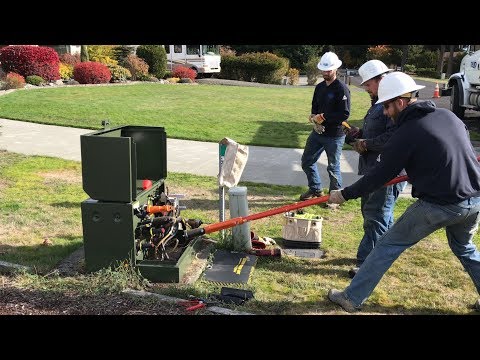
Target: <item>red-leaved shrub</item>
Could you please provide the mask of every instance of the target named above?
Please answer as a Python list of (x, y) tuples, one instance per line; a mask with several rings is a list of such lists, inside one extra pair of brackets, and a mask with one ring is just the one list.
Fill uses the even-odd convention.
[(111, 78), (111, 73), (107, 66), (101, 63), (97, 62), (82, 62), (74, 66), (73, 73), (73, 78), (81, 84), (91, 84), (108, 83)]
[(178, 66), (176, 67), (175, 67), (172, 73), (173, 78), (174, 77), (183, 78), (189, 78), (193, 81), (196, 77), (196, 71), (190, 68), (189, 68), (182, 66)]
[(26, 83), (24, 77), (18, 74), (13, 72), (9, 72), (6, 76), (5, 81), (4, 79), (3, 89), (7, 90), (8, 89), (17, 89), (22, 88), (24, 87)]
[(64, 53), (59, 56), (60, 62), (64, 63), (65, 64), (71, 65), (72, 67), (81, 62), (80, 55), (81, 54), (74, 54)]
[(47, 81), (54, 81), (60, 79), (59, 68), (59, 58), (57, 53), (54, 49), (47, 47), (27, 45), (10, 45), (0, 49), (0, 62), (3, 69), (7, 72), (14, 72), (26, 77), (32, 75), (36, 75), (41, 77)]

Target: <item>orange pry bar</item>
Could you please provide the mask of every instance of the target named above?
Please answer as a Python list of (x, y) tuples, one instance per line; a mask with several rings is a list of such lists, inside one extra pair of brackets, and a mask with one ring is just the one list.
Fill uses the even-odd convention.
[(148, 205), (146, 208), (147, 213), (156, 214), (154, 213), (169, 212), (175, 209), (174, 208), (174, 207), (170, 205), (154, 206)]

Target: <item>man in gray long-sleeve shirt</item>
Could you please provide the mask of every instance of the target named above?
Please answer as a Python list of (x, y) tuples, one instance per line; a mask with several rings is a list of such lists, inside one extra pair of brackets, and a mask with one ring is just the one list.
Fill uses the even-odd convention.
[[(378, 100), (378, 88), (381, 80), (391, 70), (380, 60), (369, 60), (359, 68), (359, 73), (362, 78), (361, 84), (371, 97), (372, 105), (365, 116), (362, 130), (352, 126), (350, 129), (346, 128), (346, 143), (352, 145), (359, 155), (358, 175), (365, 175), (380, 159), (380, 154), (387, 142), (393, 134), (397, 127), (390, 117), (383, 113), (383, 105), (374, 103)], [(405, 187), (406, 182), (403, 182), (380, 188), (361, 197), (361, 210), (363, 218), (363, 225), (364, 233), (359, 244), (356, 256), (356, 265), (349, 270), (348, 275), (353, 278), (364, 261), (382, 235), (392, 226), (394, 221), (393, 212), (396, 200)]]
[[(347, 200), (356, 198), (374, 191), (393, 178), (404, 168), (412, 185), (412, 196), (418, 198), (383, 236), (367, 257), (348, 287), (343, 292), (332, 288), (328, 294), (328, 298), (348, 312), (353, 312), (359, 310), (393, 262), (407, 249), (438, 229), (445, 228), (450, 248), (471, 278), (480, 295), (480, 253), (472, 240), (477, 230), (480, 219), (480, 167), (464, 123), (449, 110), (436, 108), (429, 102), (416, 102), (415, 93), (424, 86), (418, 86), (410, 76), (399, 71), (385, 75), (379, 86), (377, 104), (383, 104), (384, 113), (392, 118), (398, 127), (387, 143), (381, 155), (381, 161), (358, 181), (342, 190), (331, 191), (329, 202), (340, 204)], [(474, 304), (480, 311), (480, 299)]]

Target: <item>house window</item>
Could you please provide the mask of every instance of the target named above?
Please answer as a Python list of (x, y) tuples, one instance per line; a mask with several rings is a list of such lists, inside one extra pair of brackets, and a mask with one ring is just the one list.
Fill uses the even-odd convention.
[(163, 45), (165, 50), (166, 54), (170, 54), (170, 45)]
[(174, 53), (182, 53), (182, 45), (174, 45)]

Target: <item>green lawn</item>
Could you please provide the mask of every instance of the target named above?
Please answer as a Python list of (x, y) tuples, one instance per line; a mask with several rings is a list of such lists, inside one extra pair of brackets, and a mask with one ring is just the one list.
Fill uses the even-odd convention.
[[(101, 86), (77, 86), (54, 88), (45, 88), (16, 91), (0, 97), (0, 117), (4, 118), (65, 126), (94, 129), (101, 129), (101, 120), (109, 119), (111, 127), (125, 125), (164, 126), (168, 137), (173, 138), (212, 142), (217, 142), (227, 136), (242, 144), (277, 147), (302, 148), (312, 127), (307, 118), (310, 112), (314, 87), (303, 87), (267, 88), (212, 85), (166, 85), (151, 83), (142, 83), (131, 85)], [(370, 105), (368, 94), (361, 89), (351, 86), (352, 101), (350, 122), (355, 125), (359, 125)]]
[[(142, 285), (134, 277), (121, 271), (114, 273), (102, 270), (93, 274), (84, 274), (73, 277), (58, 277), (50, 273), (60, 260), (82, 245), (82, 231), (80, 203), (88, 197), (82, 190), (80, 163), (47, 157), (21, 155), (2, 151), (0, 157), (0, 260), (26, 265), (35, 268), (35, 275), (18, 275), (10, 278), (17, 286), (43, 293), (60, 292), (68, 296), (75, 294), (119, 293), (124, 288)], [(262, 314), (344, 314), (325, 298), (329, 288), (343, 289), (350, 281), (347, 275), (348, 269), (353, 265), (357, 248), (362, 232), (362, 218), (359, 210), (360, 200), (349, 201), (333, 212), (313, 205), (304, 210), (323, 217), (322, 234), (322, 248), (326, 253), (326, 258), (314, 260), (289, 257), (259, 259), (247, 288), (253, 290), (256, 297), (238, 310)], [(365, 305), (363, 313), (396, 314), (468, 314), (474, 312), (468, 307), (477, 299), (478, 295), (469, 277), (449, 249), (445, 233), (441, 229), (402, 254), (386, 274)], [(170, 192), (186, 194), (186, 198), (179, 201), (188, 208), (181, 215), (188, 218), (199, 218), (208, 224), (218, 220), (218, 186), (216, 177), (169, 173), (166, 182)], [(242, 182), (238, 185), (248, 187), (249, 213), (253, 214), (296, 202), (299, 194), (306, 188)], [(184, 298), (188, 295), (204, 296), (219, 293), (221, 286), (210, 283), (201, 278), (194, 285), (164, 284), (156, 291)], [(260, 236), (272, 237), (281, 245), (282, 214), (250, 222), (251, 229)], [(399, 199), (395, 211), (396, 218), (412, 203), (413, 199)], [(46, 237), (51, 243), (50, 247), (42, 245)], [(480, 245), (478, 233), (473, 240)], [(218, 233), (211, 233), (213, 237), (218, 239)]]

